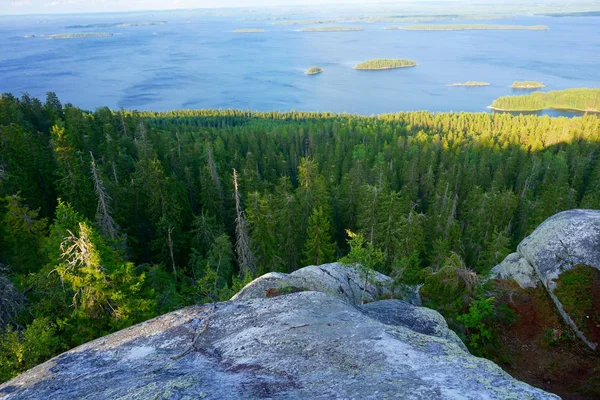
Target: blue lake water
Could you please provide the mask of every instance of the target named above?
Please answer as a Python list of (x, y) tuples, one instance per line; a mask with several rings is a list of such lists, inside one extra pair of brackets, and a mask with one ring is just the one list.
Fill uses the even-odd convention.
[[(350, 112), (366, 115), (409, 110), (450, 111), (484, 111), (499, 96), (525, 93), (508, 88), (514, 80), (534, 80), (544, 82), (548, 91), (576, 87), (600, 87), (600, 17), (565, 17), (561, 18), (530, 16), (494, 21), (475, 21), (481, 23), (517, 25), (548, 25), (549, 31), (391, 31), (383, 29), (389, 24), (343, 24), (363, 27), (365, 31), (314, 33), (298, 32), (303, 26), (276, 25), (269, 21), (245, 21), (240, 17), (210, 17), (194, 11), (171, 13), (70, 15), (59, 16), (0, 17), (0, 92), (23, 93), (42, 98), (48, 90), (56, 92), (62, 100), (90, 110), (100, 106), (144, 110), (219, 108)], [(375, 58), (403, 58), (418, 61), (418, 67), (383, 71), (357, 71), (352, 68), (356, 63)], [(122, 28), (65, 29), (69, 25), (134, 21), (168, 21), (166, 25)], [(79, 39), (24, 38), (28, 33), (34, 35), (75, 32), (113, 32), (117, 36)], [(469, 80), (491, 82), (489, 87), (449, 87), (445, 85)], [(326, 73), (307, 77), (303, 72), (312, 65), (322, 66)], [(231, 32), (240, 28), (259, 28), (268, 31), (261, 34), (242, 34)]]

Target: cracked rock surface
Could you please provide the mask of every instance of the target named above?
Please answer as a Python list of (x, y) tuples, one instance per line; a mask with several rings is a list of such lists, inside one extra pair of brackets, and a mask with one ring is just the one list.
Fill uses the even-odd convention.
[[(490, 361), (472, 356), (438, 312), (397, 300), (376, 301), (360, 306), (355, 304), (357, 288), (345, 287), (343, 294), (336, 290), (348, 280), (337, 264), (322, 267), (332, 275), (323, 271), (322, 291), (306, 291), (269, 298), (255, 298), (249, 293), (261, 294), (256, 281), (240, 292), (236, 300), (217, 304), (206, 331), (200, 336), (193, 351), (176, 360), (190, 345), (196, 333), (202, 329), (213, 305), (194, 306), (171, 313), (91, 342), (65, 353), (0, 386), (0, 399), (112, 399), (392, 399), (555, 399), (559, 398), (515, 380)], [(302, 277), (312, 275), (316, 266), (295, 275)], [(375, 284), (369, 291), (374, 296), (380, 291)], [(261, 285), (271, 277), (258, 278)]]

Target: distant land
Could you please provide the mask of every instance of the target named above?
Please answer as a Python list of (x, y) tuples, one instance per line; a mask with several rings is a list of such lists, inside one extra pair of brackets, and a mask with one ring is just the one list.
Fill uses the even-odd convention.
[(402, 30), (425, 31), (449, 31), (472, 30), (549, 30), (548, 26), (540, 25), (525, 26), (513, 25), (502, 25), (480, 24), (423, 24), (421, 25), (395, 26), (386, 27), (389, 30)]
[(340, 21), (334, 20), (283, 20), (285, 21), (281, 21), (274, 23), (277, 25), (311, 25), (316, 24), (335, 23)]
[(315, 28), (305, 28), (300, 31), (303, 32), (337, 32), (356, 31), (362, 31), (365, 29), (358, 27), (317, 27)]
[(371, 60), (357, 64), (353, 69), (362, 70), (382, 70), (399, 68), (412, 67), (416, 66), (418, 64), (416, 62), (411, 60), (393, 59), (374, 59), (376, 60)]
[(545, 86), (543, 83), (534, 81), (515, 81), (511, 86), (511, 88), (516, 89), (535, 89), (544, 88)]
[(310, 67), (305, 73), (307, 75), (315, 75), (323, 72), (325, 71), (321, 68), (317, 66), (312, 66), (314, 67)]
[(116, 27), (120, 28), (131, 27), (148, 26), (163, 25), (167, 23), (166, 21), (151, 21), (147, 22), (141, 22), (119, 23), (103, 23), (83, 25), (72, 25), (64, 27), (67, 29), (76, 29), (97, 28), (103, 28)]
[(486, 82), (470, 81), (466, 81), (468, 82), (460, 83), (455, 83), (447, 86), (456, 87), (466, 86), (469, 87), (473, 87), (490, 86), (490, 83)]
[(595, 17), (600, 16), (600, 11), (584, 11), (582, 12), (562, 12), (556, 13), (536, 14), (539, 15), (553, 17)]
[(103, 32), (91, 32), (87, 33), (82, 33), (60, 34), (44, 34), (40, 37), (46, 37), (52, 39), (77, 39), (82, 38), (105, 37), (110, 37), (115, 35), (113, 33)]
[(262, 29), (237, 29), (232, 32), (237, 33), (263, 33), (266, 31)]
[(592, 112), (596, 113), (600, 112), (600, 88), (576, 88), (557, 91), (541, 92), (534, 92), (528, 95), (516, 96), (506, 96), (496, 99), (489, 108), (496, 111), (515, 112), (524, 112), (541, 111), (546, 109), (565, 110), (584, 112)]

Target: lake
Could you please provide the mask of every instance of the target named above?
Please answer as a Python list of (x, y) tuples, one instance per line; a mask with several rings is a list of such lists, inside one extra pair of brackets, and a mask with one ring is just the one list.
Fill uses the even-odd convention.
[[(88, 109), (104, 106), (142, 110), (219, 108), (348, 112), (366, 115), (413, 110), (483, 112), (499, 96), (525, 92), (508, 88), (514, 80), (532, 80), (545, 82), (547, 91), (575, 87), (600, 87), (600, 17), (555, 17), (528, 16), (492, 21), (470, 21), (474, 23), (517, 25), (548, 25), (549, 31), (392, 31), (383, 29), (391, 23), (347, 23), (343, 25), (364, 27), (365, 31), (312, 33), (298, 32), (303, 26), (276, 25), (271, 21), (246, 21), (241, 17), (210, 16), (198, 11), (44, 16), (0, 17), (0, 91), (43, 97), (47, 91), (55, 91), (61, 100)], [(353, 65), (373, 58), (400, 58), (418, 61), (418, 67), (383, 71), (356, 71)], [(68, 25), (167, 20), (165, 25), (152, 26), (66, 29)], [(78, 39), (47, 39), (38, 35), (75, 32), (111, 32), (116, 36)], [(445, 85), (471, 80), (491, 82), (489, 87), (449, 87)], [(305, 70), (314, 65), (322, 67), (326, 72), (313, 76), (304, 75)], [(232, 33), (236, 29), (266, 29), (265, 33)], [(39, 37), (24, 38), (31, 33)]]

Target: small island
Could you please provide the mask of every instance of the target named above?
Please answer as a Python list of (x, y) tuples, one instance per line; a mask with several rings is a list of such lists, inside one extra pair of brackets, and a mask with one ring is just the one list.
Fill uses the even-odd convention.
[(600, 88), (578, 88), (557, 91), (541, 92), (534, 92), (528, 95), (512, 96), (506, 96), (496, 99), (489, 108), (495, 111), (506, 112), (534, 112), (549, 109), (596, 113), (600, 113)]
[(543, 30), (548, 30), (548, 26), (538, 25), (527, 26), (509, 25), (501, 25), (479, 24), (422, 24), (420, 25), (396, 26), (392, 26), (385, 28), (388, 30), (401, 30), (424, 31), (450, 31), (473, 30), (536, 30), (534, 31)]
[(382, 70), (400, 68), (413, 67), (418, 64), (414, 61), (410, 60), (394, 59), (374, 59), (376, 60), (371, 60), (357, 64), (353, 69), (362, 70)]
[(45, 34), (41, 37), (46, 37), (52, 39), (76, 39), (85, 38), (106, 37), (110, 37), (115, 36), (111, 33), (105, 32), (92, 32), (88, 33), (83, 33), (61, 34)]
[(359, 31), (363, 31), (364, 29), (360, 27), (317, 27), (315, 28), (305, 28), (300, 31), (303, 32), (342, 32)]
[(237, 29), (232, 32), (237, 33), (263, 33), (266, 31), (262, 29)]
[(323, 72), (325, 71), (321, 68), (317, 66), (312, 66), (314, 67), (310, 67), (305, 73), (307, 75), (315, 75)]
[(455, 83), (447, 86), (456, 87), (475, 87), (490, 86), (490, 83), (486, 82), (470, 81), (466, 81), (468, 82), (460, 83)]
[(510, 87), (514, 89), (538, 89), (546, 87), (543, 83), (534, 81), (515, 81)]

